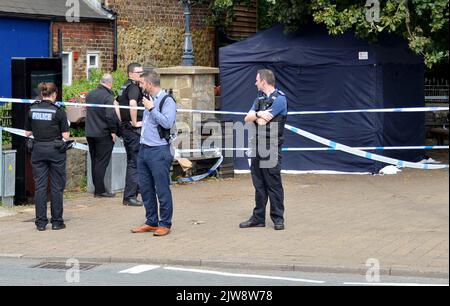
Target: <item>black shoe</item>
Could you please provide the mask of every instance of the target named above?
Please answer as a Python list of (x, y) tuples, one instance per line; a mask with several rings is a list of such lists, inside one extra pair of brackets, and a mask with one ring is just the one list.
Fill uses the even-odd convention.
[(241, 223), (240, 223), (239, 227), (241, 228), (258, 227), (265, 227), (265, 223), (263, 222), (258, 222), (251, 219), (250, 219)]
[(61, 230), (66, 228), (66, 226), (63, 222), (63, 224), (52, 224), (52, 230)]
[(95, 199), (96, 198), (100, 197), (113, 198), (115, 197), (115, 194), (114, 193), (104, 192), (105, 193), (98, 194), (94, 194)]
[(143, 203), (140, 201), (134, 198), (129, 198), (131, 199), (124, 199), (123, 201), (123, 205), (130, 206), (143, 206)]
[(44, 226), (38, 225), (40, 226), (36, 226), (36, 229), (39, 231), (45, 231), (46, 230), (46, 226)]
[(277, 230), (284, 230), (285, 228), (284, 224), (282, 223), (277, 223), (279, 224), (274, 224), (274, 229)]

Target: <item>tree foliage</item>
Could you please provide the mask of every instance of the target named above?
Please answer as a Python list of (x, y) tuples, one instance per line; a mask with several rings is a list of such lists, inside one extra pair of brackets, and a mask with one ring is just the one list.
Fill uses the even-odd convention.
[[(286, 31), (296, 31), (303, 25), (311, 21), (326, 26), (330, 34), (339, 35), (350, 29), (354, 29), (358, 37), (364, 38), (374, 41), (380, 32), (387, 32), (394, 33), (403, 37), (408, 41), (410, 47), (415, 53), (423, 55), (426, 64), (429, 68), (438, 63), (448, 62), (449, 56), (448, 42), (449, 32), (449, 0), (333, 0), (259, 0), (259, 24), (264, 28), (274, 24), (281, 23), (286, 25)], [(213, 15), (211, 23), (224, 27), (228, 26), (233, 18), (233, 10), (235, 6), (247, 2), (242, 0), (196, 0), (205, 3), (209, 3)], [(367, 18), (368, 11), (373, 10), (375, 2), (379, 2), (379, 18)]]

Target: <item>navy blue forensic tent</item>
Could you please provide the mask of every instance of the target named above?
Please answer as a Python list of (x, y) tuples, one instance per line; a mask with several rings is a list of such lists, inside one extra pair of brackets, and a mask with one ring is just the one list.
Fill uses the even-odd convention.
[[(221, 110), (248, 112), (257, 94), (255, 83), (257, 69), (267, 68), (274, 71), (277, 81), (276, 87), (287, 95), (289, 111), (321, 111), (413, 107), (424, 107), (424, 71), (423, 58), (412, 53), (403, 39), (389, 34), (382, 34), (376, 44), (356, 38), (352, 30), (338, 36), (330, 36), (324, 27), (316, 25), (305, 26), (299, 33), (285, 34), (283, 26), (280, 25), (258, 33), (247, 39), (222, 48), (219, 53), (221, 93)], [(305, 115), (289, 115), (286, 123), (333, 141), (353, 147), (373, 147), (425, 145), (425, 113), (360, 113)], [(283, 152), (282, 170), (313, 171), (326, 170), (344, 172), (365, 172), (376, 173), (386, 164), (355, 156), (343, 152), (331, 151), (307, 151)], [(315, 148), (324, 146), (285, 129), (285, 139), (284, 148)], [(370, 152), (402, 160), (417, 162), (424, 158), (424, 150), (407, 150), (379, 151)], [(248, 169), (247, 158), (235, 158), (235, 169), (242, 170)], [(228, 121), (243, 121), (243, 116), (227, 115), (222, 118)]]

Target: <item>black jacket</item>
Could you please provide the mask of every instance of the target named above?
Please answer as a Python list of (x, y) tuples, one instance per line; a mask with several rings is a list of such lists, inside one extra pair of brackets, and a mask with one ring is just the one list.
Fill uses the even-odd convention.
[(25, 122), (25, 130), (33, 132), (34, 139), (38, 142), (51, 142), (57, 139), (62, 139), (62, 133), (70, 131), (66, 113), (61, 107), (48, 100), (44, 100), (42, 101), (37, 101), (32, 104)]
[[(88, 107), (87, 109), (85, 129), (86, 129), (86, 137), (104, 137), (109, 135), (112, 133), (117, 133), (117, 129), (118, 119), (114, 108), (94, 107)], [(96, 89), (88, 93), (86, 100), (86, 104), (114, 105), (114, 101), (115, 99), (112, 91), (100, 84)]]

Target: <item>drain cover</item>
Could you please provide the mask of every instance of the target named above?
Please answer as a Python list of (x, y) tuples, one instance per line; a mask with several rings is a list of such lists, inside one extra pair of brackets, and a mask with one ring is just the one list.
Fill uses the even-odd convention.
[[(66, 266), (66, 263), (60, 262), (46, 262), (30, 267), (33, 268), (47, 269), (60, 270), (66, 270), (74, 268), (74, 266), (72, 265)], [(100, 266), (100, 264), (86, 263), (80, 263), (78, 267), (80, 271), (85, 271), (90, 270), (98, 266)]]

